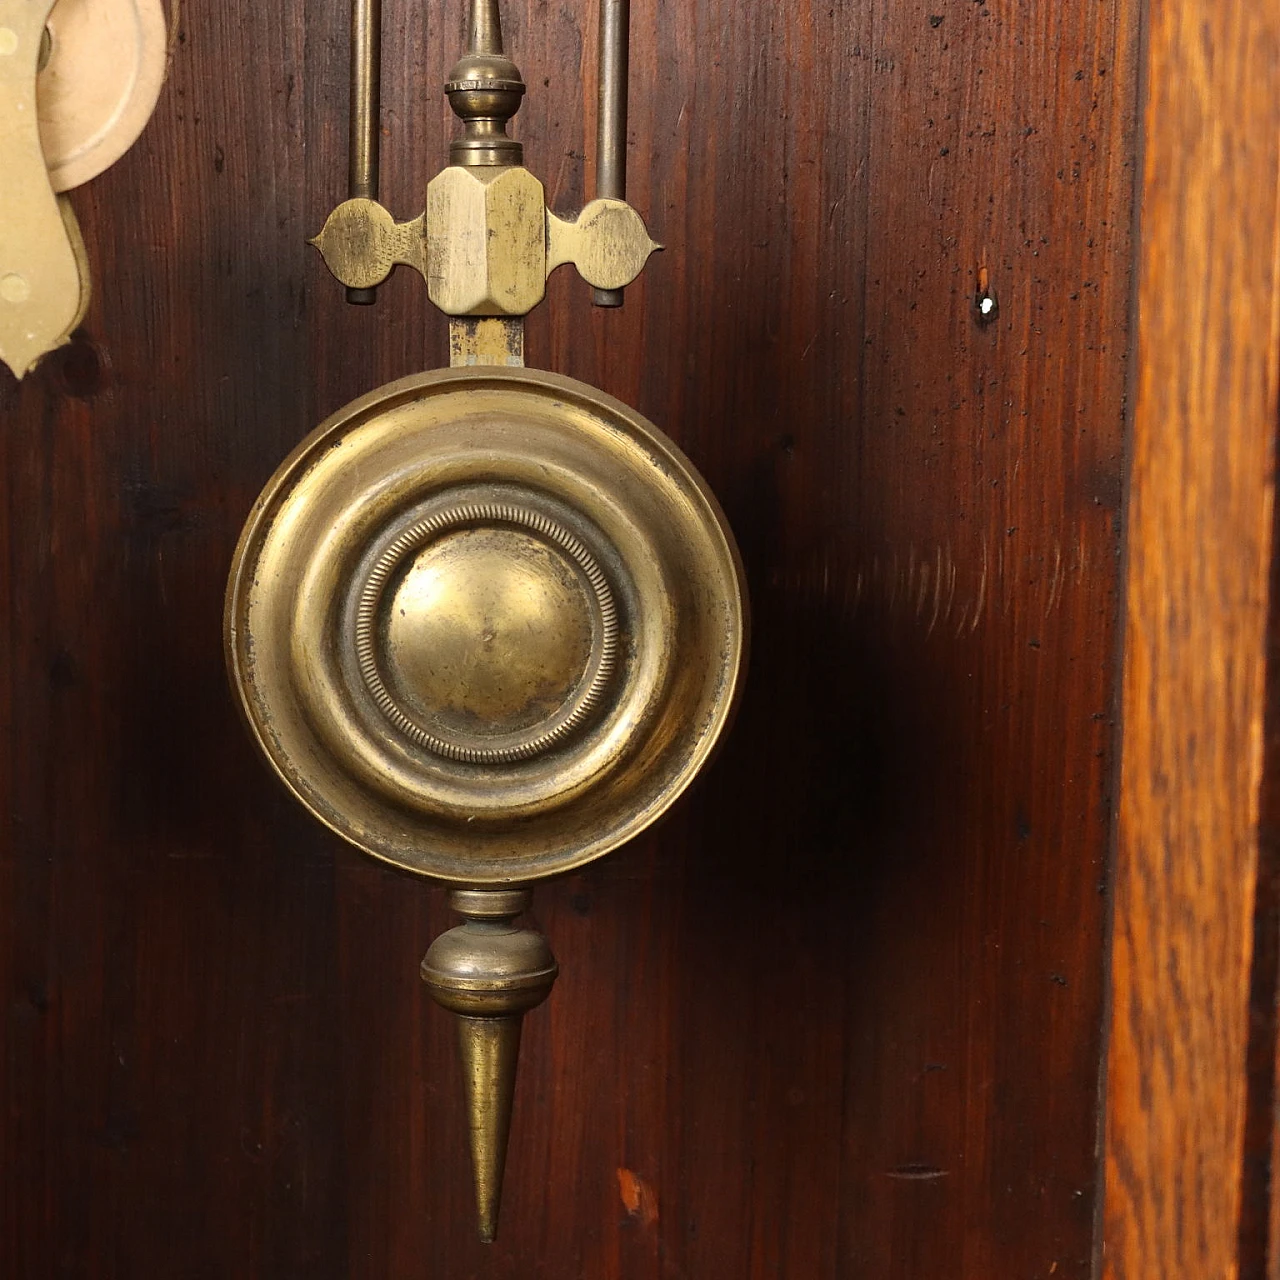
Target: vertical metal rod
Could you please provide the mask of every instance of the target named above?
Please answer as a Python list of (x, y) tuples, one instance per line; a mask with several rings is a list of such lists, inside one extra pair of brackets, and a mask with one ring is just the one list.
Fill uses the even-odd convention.
[(500, 54), (504, 53), (501, 26), (500, 13), (498, 0), (473, 0), (471, 15), (471, 35), (470, 52), (486, 54)]
[[(379, 191), (381, 22), (381, 0), (351, 0), (349, 153), (348, 197), (377, 200)], [(349, 304), (371, 305), (376, 300), (376, 288), (348, 288), (346, 294)]]
[[(624, 200), (626, 196), (626, 167), (630, 0), (600, 0), (596, 197)], [(604, 307), (617, 307), (623, 304), (623, 290), (594, 289), (593, 305)]]

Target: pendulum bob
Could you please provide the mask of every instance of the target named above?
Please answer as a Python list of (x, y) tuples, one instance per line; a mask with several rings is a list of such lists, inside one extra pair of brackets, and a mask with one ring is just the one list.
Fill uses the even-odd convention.
[(252, 735), (287, 787), (321, 821), (371, 857), (454, 886), (453, 904), (466, 921), (433, 944), (421, 971), (435, 999), (458, 1016), (482, 1236), (493, 1238), (522, 1018), (549, 993), (557, 968), (544, 939), (511, 923), (528, 903), (527, 885), (594, 860), (643, 830), (672, 805), (705, 763), (730, 717), (747, 648), (745, 588), (735, 543), (713, 495), (674, 444), (636, 413), (607, 395), (567, 377), (523, 368), (471, 367), (426, 372), (380, 388), (338, 412), (301, 443), (269, 482), (248, 520), (235, 557), (226, 604), (226, 644), (230, 675)]

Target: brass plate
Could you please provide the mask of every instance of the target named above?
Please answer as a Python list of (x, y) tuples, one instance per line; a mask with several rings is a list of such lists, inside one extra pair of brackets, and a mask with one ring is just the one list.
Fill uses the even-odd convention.
[(522, 883), (579, 866), (633, 837), (669, 807), (703, 765), (730, 716), (746, 652), (745, 587), (733, 538), (713, 496), (678, 449), (643, 418), (603, 393), (566, 377), (526, 369), (462, 368), (427, 372), (378, 389), (336, 413), (296, 449), (265, 488), (242, 534), (227, 593), (226, 638), (230, 674), (254, 736), (285, 783), (318, 818), (358, 847), (397, 866), (452, 882), (475, 885)]
[(119, 159), (137, 139), (153, 113), (164, 80), (168, 53), (167, 24), (161, 0), (58, 0), (48, 18), (50, 49), (48, 61), (36, 80), (40, 137), (54, 192), (65, 192), (95, 177)]

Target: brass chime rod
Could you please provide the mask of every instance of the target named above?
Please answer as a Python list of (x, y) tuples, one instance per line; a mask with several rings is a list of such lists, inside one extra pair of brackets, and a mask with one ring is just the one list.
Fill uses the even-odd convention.
[[(600, 0), (598, 113), (596, 197), (626, 200), (626, 167), (630, 0)], [(593, 304), (602, 307), (620, 307), (623, 303), (623, 289), (593, 289)]]
[[(381, 0), (352, 0), (351, 16), (350, 63), (351, 92), (349, 122), (349, 160), (348, 197), (377, 200), (379, 193), (380, 122)], [(346, 289), (347, 302), (359, 305), (371, 305), (376, 299), (376, 287)]]

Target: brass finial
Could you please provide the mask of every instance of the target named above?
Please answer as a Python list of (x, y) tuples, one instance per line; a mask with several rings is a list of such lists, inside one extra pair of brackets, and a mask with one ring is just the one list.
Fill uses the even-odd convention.
[(523, 157), (522, 145), (506, 135), (507, 122), (518, 110), (526, 88), (516, 64), (504, 55), (498, 0), (472, 0), (470, 50), (455, 64), (445, 89), (454, 113), (464, 122), (465, 137), (450, 143), (450, 163), (465, 166), (520, 165)]
[(532, 896), (528, 890), (453, 890), (450, 903), (466, 921), (437, 938), (425, 955), (420, 972), (435, 1001), (458, 1016), (459, 1044), (466, 1094), (480, 1239), (491, 1244), (496, 1236), (523, 1015), (546, 999), (559, 971), (546, 939), (535, 930), (516, 928), (511, 921), (527, 909)]

